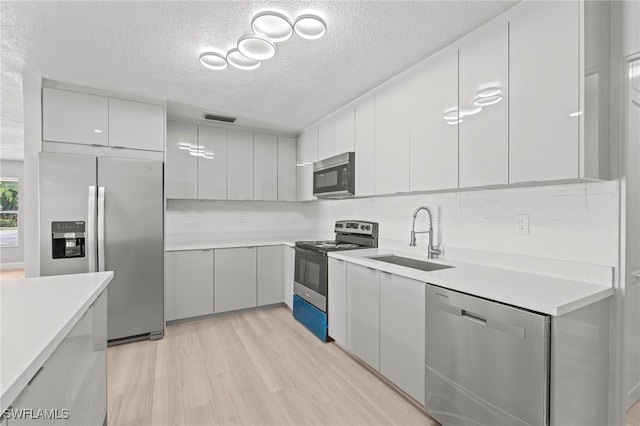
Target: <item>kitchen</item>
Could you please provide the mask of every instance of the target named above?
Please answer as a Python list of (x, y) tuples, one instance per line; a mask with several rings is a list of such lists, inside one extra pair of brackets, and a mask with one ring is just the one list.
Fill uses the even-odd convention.
[[(538, 2), (521, 3), (417, 3), (363, 3), (362, 10), (350, 3), (315, 3), (311, 5), (326, 26), (325, 36), (312, 41), (297, 35), (277, 45), (277, 54), (252, 71), (204, 69), (197, 59), (204, 52), (220, 49), (214, 38), (187, 36), (175, 15), (185, 14), (207, 35), (206, 4), (185, 9), (161, 3), (131, 6), (121, 37), (136, 37), (144, 47), (153, 40), (135, 29), (135, 17), (149, 13), (149, 30), (180, 40), (180, 70), (200, 85), (173, 83), (143, 48), (115, 42), (104, 51), (122, 81), (110, 80), (91, 63), (86, 66), (102, 79), (64, 67), (64, 61), (32, 56), (59, 37), (85, 55), (126, 14), (113, 5), (20, 6), (3, 4), (3, 26), (16, 30), (9, 43), (8, 63), (20, 74), (24, 108), (24, 182), (22, 196), (25, 271), (28, 278), (41, 275), (40, 245), (49, 232), (37, 233), (39, 157), (71, 150), (93, 155), (100, 150), (127, 156), (136, 149), (77, 147), (47, 135), (47, 92), (83, 93), (113, 104), (127, 102), (161, 106), (164, 114), (160, 149), (135, 151), (164, 162), (165, 338), (110, 346), (109, 363), (134, 368), (109, 371), (109, 423), (150, 422), (153, 417), (148, 408), (149, 371), (181, 352), (198, 367), (205, 324), (220, 333), (205, 342), (244, 348), (260, 360), (264, 334), (277, 338), (266, 324), (280, 324), (327, 358), (313, 355), (323, 365), (343, 359), (355, 373), (352, 381), (362, 380), (389, 400), (424, 406), (424, 400), (411, 394), (377, 363), (353, 350), (332, 331), (331, 307), (327, 333), (339, 343), (324, 344), (293, 321), (290, 311), (250, 309), (236, 317), (218, 314), (245, 308), (247, 298), (257, 305), (293, 304), (294, 242), (333, 239), (337, 220), (378, 223), (376, 256), (385, 252), (426, 261), (429, 237), (442, 253), (433, 263), (474, 265), (548, 279), (583, 283), (579, 290), (606, 287), (610, 315), (602, 314), (610, 330), (602, 347), (609, 347), (605, 367), (595, 369), (599, 399), (588, 401), (600, 424), (631, 424), (639, 396), (637, 325), (639, 312), (635, 239), (636, 200), (634, 98), (638, 52), (638, 2), (568, 2), (576, 21), (552, 20), (536, 31), (527, 19), (545, 19)], [(313, 194), (314, 163), (349, 151), (355, 152), (355, 198), (316, 200)], [(180, 371), (184, 402), (193, 422), (202, 424), (212, 406), (231, 403), (252, 381), (235, 370), (235, 375), (220, 375), (235, 393), (219, 395), (205, 387), (195, 372)], [(384, 272), (447, 287), (447, 276), (465, 270), (464, 265), (423, 275), (346, 253), (329, 253), (328, 258), (379, 270), (381, 304)], [(225, 6), (230, 39), (244, 35), (256, 13), (269, 5)], [(339, 417), (346, 406), (322, 396), (310, 408), (338, 406), (325, 423), (376, 423), (373, 417)], [(238, 295), (220, 285), (238, 272), (254, 286), (229, 304), (225, 297)], [(429, 229), (427, 212), (412, 213), (423, 204), (431, 209), (433, 233), (416, 235), (417, 247), (409, 247), (410, 233)], [(560, 318), (553, 308), (502, 300), (504, 293), (492, 299)], [(203, 119), (203, 112), (238, 116), (237, 124), (214, 124)], [(261, 280), (286, 283), (259, 304)], [(335, 47), (345, 43), (355, 52), (361, 42), (372, 56), (369, 63)], [(291, 423), (313, 423), (284, 402), (277, 401)], [(275, 8), (292, 19), (307, 13), (293, 2)], [(261, 423), (237, 410), (236, 417), (217, 418), (219, 423)], [(429, 417), (387, 418), (388, 423), (428, 423)], [(441, 19), (429, 33), (418, 24), (431, 13)], [(154, 361), (134, 367), (131, 360), (155, 352)], [(579, 416), (560, 423), (551, 402), (551, 424), (581, 423)], [(267, 388), (275, 393), (284, 384), (267, 374)], [(424, 48), (406, 30), (424, 31), (417, 40), (435, 40)], [(279, 90), (286, 99), (273, 109), (271, 97)], [(297, 358), (286, 358), (292, 370), (305, 364)], [(300, 404), (311, 398), (311, 391), (300, 388)], [(593, 78), (593, 66), (604, 64), (599, 81)], [(296, 73), (301, 61), (306, 65), (296, 79), (282, 77)], [(476, 290), (448, 288), (491, 299)], [(373, 38), (368, 19), (382, 32)], [(478, 284), (486, 270), (473, 268)], [(204, 88), (208, 80), (222, 96)], [(574, 140), (569, 150), (556, 141)], [(389, 22), (403, 26), (403, 32), (389, 28)], [(335, 285), (330, 262), (328, 286)], [(265, 417), (263, 423), (278, 423), (277, 417)], [(316, 78), (323, 86), (304, 87)], [(233, 338), (229, 329), (247, 333)], [(79, 28), (63, 31), (66, 22)], [(366, 84), (347, 90), (360, 79)], [(141, 61), (153, 68), (135, 68)], [(482, 98), (497, 102), (482, 106)], [(62, 25), (45, 25), (45, 18)], [(437, 128), (437, 137), (424, 137)], [(488, 78), (495, 85), (482, 87)], [(194, 256), (189, 264), (181, 256)]]

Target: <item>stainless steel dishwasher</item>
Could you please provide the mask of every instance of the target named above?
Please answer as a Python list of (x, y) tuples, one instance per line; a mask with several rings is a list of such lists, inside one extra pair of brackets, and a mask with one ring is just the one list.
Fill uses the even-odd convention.
[(443, 425), (549, 425), (549, 367), (550, 317), (435, 286), (428, 285), (426, 295), (426, 387), (425, 406), (429, 413)]

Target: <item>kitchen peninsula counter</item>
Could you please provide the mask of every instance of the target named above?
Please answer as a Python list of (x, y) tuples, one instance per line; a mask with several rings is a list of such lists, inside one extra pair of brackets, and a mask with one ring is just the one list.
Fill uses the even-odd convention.
[(65, 338), (104, 291), (115, 274), (111, 271), (103, 272), (41, 277), (12, 280), (3, 280), (0, 284), (0, 318), (1, 322), (0, 347), (0, 387), (1, 391), (0, 414), (11, 405), (43, 366)]

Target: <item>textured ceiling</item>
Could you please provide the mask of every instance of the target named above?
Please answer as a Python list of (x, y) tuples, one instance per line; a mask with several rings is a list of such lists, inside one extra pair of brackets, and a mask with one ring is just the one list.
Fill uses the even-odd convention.
[[(237, 116), (237, 124), (295, 134), (316, 121), (469, 32), (512, 6), (514, 1), (244, 1), (176, 2), (151, 1), (129, 2), (66, 2), (47, 1), (43, 2), (1, 2), (3, 144), (16, 142), (7, 138), (21, 136), (22, 132), (4, 131), (5, 122), (10, 125), (17, 120), (6, 116), (18, 108), (4, 108), (5, 103), (21, 100), (21, 96), (9, 92), (22, 89), (12, 76), (27, 72), (53, 80), (169, 101), (169, 112), (182, 110), (179, 105), (193, 105), (214, 112)], [(211, 50), (223, 53), (235, 45), (237, 38), (249, 30), (251, 16), (267, 8), (277, 10), (292, 18), (306, 12), (316, 12), (327, 21), (328, 31), (323, 39), (312, 41), (296, 37), (277, 45), (278, 54), (255, 71), (242, 71), (231, 68), (221, 71), (212, 71), (201, 66), (197, 58), (200, 53)]]

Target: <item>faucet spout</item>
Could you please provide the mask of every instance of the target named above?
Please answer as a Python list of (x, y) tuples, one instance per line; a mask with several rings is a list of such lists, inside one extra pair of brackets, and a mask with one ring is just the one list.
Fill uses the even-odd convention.
[[(433, 245), (433, 219), (431, 210), (425, 206), (420, 206), (414, 211), (413, 216), (412, 228), (410, 238), (410, 246), (416, 246), (416, 234), (425, 233), (429, 233), (428, 246), (427, 257), (432, 258), (437, 257), (441, 252), (439, 248)], [(427, 231), (415, 231), (415, 224), (418, 213), (422, 210), (425, 210), (427, 213), (429, 221), (429, 226)]]

